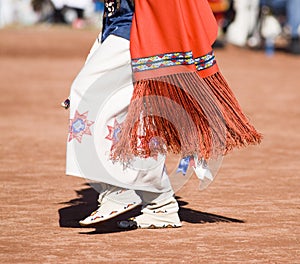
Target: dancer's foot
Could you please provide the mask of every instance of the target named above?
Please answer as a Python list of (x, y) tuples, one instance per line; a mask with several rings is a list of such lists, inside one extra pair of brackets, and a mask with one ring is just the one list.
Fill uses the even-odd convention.
[(139, 228), (146, 229), (169, 228), (177, 228), (182, 226), (179, 218), (178, 213), (179, 208), (176, 199), (172, 197), (162, 203), (149, 204), (142, 209), (142, 214), (136, 217), (125, 220), (118, 222), (118, 227), (124, 229), (135, 229)]
[(132, 190), (128, 190), (115, 187), (113, 191), (110, 191), (107, 195), (107, 191), (101, 198), (101, 202), (99, 198), (99, 206), (97, 210), (91, 213), (91, 215), (78, 222), (82, 226), (90, 226), (106, 220), (110, 219), (119, 215), (133, 209), (139, 205), (140, 205), (141, 201), (139, 197)]

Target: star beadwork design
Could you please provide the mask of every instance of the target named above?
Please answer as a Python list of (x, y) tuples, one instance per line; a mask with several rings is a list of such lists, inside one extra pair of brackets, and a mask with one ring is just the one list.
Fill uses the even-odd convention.
[(193, 156), (188, 156), (183, 158), (182, 158), (178, 166), (176, 173), (182, 172), (181, 173), (184, 175), (186, 175), (189, 165), (191, 167), (195, 167), (195, 161)]
[(177, 173), (181, 172), (184, 175), (186, 175), (190, 160), (190, 157), (188, 156), (186, 157), (181, 159), (176, 172)]
[(107, 125), (108, 131), (109, 129), (109, 134), (105, 137), (106, 138), (104, 139), (113, 140), (114, 128), (115, 127), (111, 126)]
[(112, 149), (113, 147), (119, 140), (119, 136), (118, 136), (121, 131), (121, 125), (115, 118), (114, 122), (114, 126), (107, 125), (107, 126), (109, 133), (105, 138), (106, 139), (112, 141)]
[(72, 139), (76, 139), (80, 144), (83, 136), (86, 135), (92, 135), (90, 128), (94, 123), (94, 121), (91, 121), (87, 119), (88, 113), (88, 111), (87, 111), (82, 114), (80, 114), (76, 109), (75, 115), (73, 119), (70, 119), (69, 128), (69, 137), (68, 141), (70, 142)]

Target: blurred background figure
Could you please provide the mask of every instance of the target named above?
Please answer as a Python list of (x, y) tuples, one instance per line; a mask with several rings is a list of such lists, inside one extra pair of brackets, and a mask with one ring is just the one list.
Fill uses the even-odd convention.
[(37, 23), (64, 24), (71, 25), (75, 28), (82, 28), (88, 26), (94, 26), (99, 27), (102, 17), (104, 6), (103, 0), (27, 0), (0, 0), (0, 28), (14, 24), (19, 25), (32, 25)]
[(66, 23), (71, 24), (75, 28), (83, 28), (85, 25), (85, 15), (86, 10), (91, 6), (88, 5), (92, 4), (92, 1), (88, 0), (79, 0), (75, 1), (69, 0), (51, 0), (52, 3), (54, 7), (54, 23)]
[(14, 17), (13, 4), (11, 0), (1, 0), (0, 3), (0, 28), (1, 28), (9, 24), (13, 23), (14, 19)]
[(219, 26), (218, 38), (217, 39), (213, 46), (215, 48), (223, 48), (225, 45), (225, 41), (224, 36), (230, 23), (232, 22), (234, 18), (235, 12), (233, 8), (233, 0), (208, 0), (209, 3), (216, 19)]
[(236, 12), (234, 20), (229, 26), (226, 35), (226, 42), (242, 47), (259, 48), (265, 48), (267, 55), (273, 55), (275, 47), (283, 48), (293, 54), (300, 54), (300, 43), (299, 39), (300, 31), (300, 0), (234, 0), (233, 8)]
[(300, 34), (300, 0), (261, 0), (260, 4), (262, 10), (269, 8), (269, 13), (275, 17), (276, 17), (279, 23), (282, 27), (282, 31), (286, 30), (288, 44), (286, 49), (289, 53), (300, 55), (300, 42), (299, 38)]
[(234, 0), (233, 7), (236, 12), (234, 20), (229, 26), (226, 35), (226, 40), (230, 43), (242, 47), (246, 46), (248, 38), (252, 33), (256, 27), (259, 11), (259, 0)]
[(31, 6), (31, 0), (0, 0), (0, 28), (16, 23), (16, 24), (31, 25), (37, 22), (38, 21), (38, 17), (33, 10)]
[(32, 4), (33, 8), (36, 12), (40, 14), (40, 21), (45, 22), (65, 24), (69, 24), (76, 28), (84, 28), (87, 24), (92, 25), (99, 24), (101, 19), (101, 15), (103, 11), (103, 1), (97, 0), (98, 1), (88, 0), (76, 0), (78, 1), (70, 0), (32, 0)]

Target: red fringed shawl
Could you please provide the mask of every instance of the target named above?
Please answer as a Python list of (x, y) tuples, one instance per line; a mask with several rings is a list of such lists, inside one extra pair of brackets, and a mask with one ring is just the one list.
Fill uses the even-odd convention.
[(217, 37), (217, 25), (207, 0), (135, 0), (135, 12), (132, 24), (130, 43), (130, 47), (134, 77), (134, 90), (127, 117), (122, 126), (120, 140), (111, 151), (113, 160), (128, 161), (134, 156), (147, 157), (168, 152), (179, 153), (183, 156), (194, 155), (207, 159), (219, 155), (223, 155), (232, 148), (260, 142), (261, 136), (249, 122), (243, 113), (234, 95), (220, 72), (211, 46)]

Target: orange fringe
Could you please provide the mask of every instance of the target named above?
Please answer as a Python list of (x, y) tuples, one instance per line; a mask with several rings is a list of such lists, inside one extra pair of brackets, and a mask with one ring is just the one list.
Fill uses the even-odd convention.
[(122, 126), (120, 141), (116, 143), (111, 151), (111, 159), (127, 163), (135, 156), (144, 157), (154, 157), (159, 153), (171, 152), (182, 156), (197, 155), (206, 159), (223, 155), (232, 148), (260, 142), (261, 137), (251, 125), (243, 114), (238, 103), (226, 82), (220, 73), (203, 79), (195, 72), (185, 72), (159, 77), (152, 79), (137, 81), (134, 86), (134, 91), (126, 119)]
[(249, 121), (243, 113), (241, 108), (238, 102), (229, 86), (221, 73), (217, 72), (216, 74), (210, 76), (203, 79), (208, 85), (215, 96), (219, 102), (219, 106), (218, 106), (221, 110), (226, 126), (227, 133), (226, 134), (226, 150), (228, 151), (236, 147), (241, 147), (246, 146), (250, 144), (259, 144), (262, 139), (262, 135), (256, 131), (256, 129), (249, 122)]

